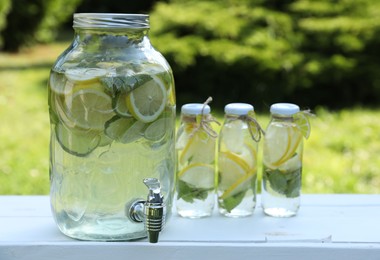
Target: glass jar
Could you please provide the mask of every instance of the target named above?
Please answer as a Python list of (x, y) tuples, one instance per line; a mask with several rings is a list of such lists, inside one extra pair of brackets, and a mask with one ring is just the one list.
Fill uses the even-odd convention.
[[(230, 217), (245, 217), (253, 214), (256, 203), (257, 158), (257, 152), (260, 133), (260, 129), (254, 114), (254, 108), (252, 105), (243, 103), (232, 103), (225, 106), (225, 119), (219, 135), (218, 158), (218, 186), (217, 190), (218, 196), (218, 205), (219, 211), (222, 215)], [(258, 137), (254, 136), (258, 133)]]
[(148, 192), (143, 182), (143, 178), (157, 178), (160, 182), (167, 210), (166, 217), (170, 215), (174, 188), (175, 154), (175, 95), (173, 75), (170, 67), (162, 55), (153, 48), (148, 37), (149, 25), (148, 15), (130, 14), (74, 14), (74, 39), (70, 47), (60, 55), (52, 68), (48, 85), (49, 92), (48, 97), (51, 129), (50, 150), (50, 192), (52, 213), (59, 228), (65, 235), (82, 240), (101, 240), (106, 241), (135, 239), (147, 236), (143, 223), (134, 223), (125, 215), (125, 207), (133, 198), (146, 198)]
[(289, 217), (297, 214), (300, 204), (302, 169), (303, 143), (303, 135), (298, 126), (296, 118), (300, 111), (299, 107), (295, 104), (283, 103), (272, 104), (270, 109), (271, 115), (271, 119), (267, 128), (264, 140), (263, 151), (263, 169), (262, 206), (265, 214), (276, 217)]
[(177, 151), (177, 163), (176, 204), (177, 213), (182, 217), (195, 218), (207, 217), (211, 215), (215, 204), (215, 158), (216, 140), (217, 136), (209, 124), (211, 120), (210, 109), (209, 105), (194, 103), (182, 105), (181, 112), (181, 123), (177, 135), (176, 149)]

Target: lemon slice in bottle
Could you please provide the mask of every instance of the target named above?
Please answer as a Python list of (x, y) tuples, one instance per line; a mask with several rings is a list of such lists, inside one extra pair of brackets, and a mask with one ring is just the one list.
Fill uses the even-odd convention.
[(214, 180), (215, 182), (214, 175), (214, 167), (208, 164), (200, 163), (195, 163), (189, 165), (183, 169), (178, 173), (178, 176), (179, 180), (183, 181), (190, 185), (198, 188), (209, 189), (214, 187)]
[(255, 174), (255, 171), (253, 171), (248, 174), (242, 176), (233, 183), (232, 185), (227, 188), (219, 198), (223, 200), (235, 195), (245, 190), (249, 189), (252, 185), (251, 186), (252, 179)]
[(271, 126), (267, 131), (265, 138), (264, 151), (265, 149), (263, 161), (266, 166), (271, 168), (275, 168), (282, 164), (291, 158), (295, 153), (302, 138), (301, 133), (293, 126), (277, 127), (279, 126)]
[(218, 189), (224, 191), (239, 179), (244, 176), (249, 172), (250, 168), (246, 162), (236, 155), (230, 152), (220, 152), (218, 162), (219, 182)]
[(146, 123), (151, 122), (157, 119), (163, 111), (165, 107), (167, 100), (167, 91), (163, 82), (156, 76), (152, 76), (152, 80), (145, 82), (130, 92), (130, 93), (127, 97), (127, 106), (130, 113), (138, 120)]
[(241, 150), (243, 151), (241, 153), (237, 153), (235, 154), (244, 161), (248, 166), (251, 169), (257, 166), (257, 153), (255, 148), (251, 144), (247, 143), (246, 143), (242, 146)]
[(208, 163), (212, 163), (215, 159), (215, 138), (210, 137), (206, 132), (202, 130), (198, 130), (189, 138), (186, 144), (179, 157), (180, 164), (190, 163), (197, 162)]
[(300, 142), (301, 142), (302, 138), (302, 134), (298, 131), (297, 132), (297, 128), (293, 127), (288, 127), (290, 128), (287, 128), (288, 133), (289, 145), (286, 153), (278, 162), (274, 163), (274, 166), (279, 166), (285, 163), (296, 155), (296, 152)]
[(112, 118), (114, 114), (112, 106), (112, 98), (105, 93), (95, 89), (87, 88), (89, 89), (82, 89), (76, 92), (69, 96), (65, 100), (65, 105), (67, 109), (68, 113), (68, 117), (77, 125), (85, 129), (95, 129), (100, 130), (104, 129), (105, 122)]

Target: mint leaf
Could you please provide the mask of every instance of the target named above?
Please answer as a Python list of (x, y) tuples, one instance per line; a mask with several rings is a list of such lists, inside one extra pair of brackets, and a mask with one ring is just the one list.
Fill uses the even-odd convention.
[(302, 185), (301, 180), (301, 176), (302, 168), (300, 168), (288, 174), (287, 188), (286, 195), (287, 197), (292, 198), (300, 196), (301, 186)]
[(245, 194), (248, 191), (246, 190), (244, 191), (243, 191), (234, 195), (223, 200), (220, 200), (221, 207), (225, 209), (229, 212), (230, 212), (241, 203), (244, 198)]
[(267, 189), (265, 186), (269, 184), (272, 189), (277, 192), (284, 195), (289, 198), (294, 198), (300, 196), (301, 185), (301, 174), (302, 168), (299, 168), (291, 172), (282, 172), (278, 169), (272, 170), (265, 169), (263, 178), (264, 188)]
[(177, 199), (182, 199), (187, 202), (192, 203), (193, 203), (195, 199), (201, 200), (204, 201), (207, 197), (209, 192), (213, 190), (212, 188), (210, 189), (204, 189), (195, 187), (183, 181), (179, 180), (177, 186), (177, 190), (178, 196), (177, 194)]
[(267, 182), (269, 182), (270, 187), (277, 192), (281, 194), (285, 194), (286, 193), (287, 185), (287, 181), (285, 176), (278, 170), (272, 170), (272, 171), (267, 169), (265, 172), (264, 177), (264, 186), (266, 189)]
[(127, 76), (123, 76), (109, 77), (101, 78), (100, 80), (108, 93), (110, 93), (112, 97), (115, 97), (117, 93), (121, 92), (123, 93), (127, 93), (149, 81), (152, 80), (152, 76), (145, 74), (135, 74), (137, 75)]

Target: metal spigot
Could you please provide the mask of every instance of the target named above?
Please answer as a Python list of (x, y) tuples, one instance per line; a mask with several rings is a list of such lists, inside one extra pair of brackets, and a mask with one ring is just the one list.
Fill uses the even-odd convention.
[(148, 239), (150, 243), (158, 243), (159, 234), (161, 231), (165, 222), (165, 214), (166, 208), (163, 201), (163, 196), (161, 193), (161, 189), (159, 180), (155, 178), (147, 178), (142, 182), (148, 187), (149, 191), (146, 201), (139, 199), (134, 201), (130, 206), (128, 210), (127, 215), (132, 221), (140, 223), (144, 221), (146, 230), (148, 234)]

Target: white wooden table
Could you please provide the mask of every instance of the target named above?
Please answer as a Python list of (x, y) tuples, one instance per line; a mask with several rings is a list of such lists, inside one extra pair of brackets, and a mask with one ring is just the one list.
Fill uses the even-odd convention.
[(61, 234), (55, 224), (50, 212), (49, 198), (45, 196), (0, 196), (0, 260), (44, 260), (89, 259), (93, 260), (144, 259), (218, 259), (255, 259), (296, 259), (317, 260), (342, 259), (346, 260), (357, 259), (363, 260), (380, 259), (380, 195), (303, 195), (301, 209), (296, 217), (285, 219), (270, 218), (264, 215), (259, 206), (252, 217), (237, 219), (231, 219), (220, 216), (215, 212), (212, 217), (203, 219), (184, 219), (173, 215), (162, 234), (158, 244), (149, 244), (146, 239), (130, 242), (89, 242), (73, 240)]

